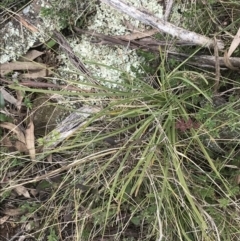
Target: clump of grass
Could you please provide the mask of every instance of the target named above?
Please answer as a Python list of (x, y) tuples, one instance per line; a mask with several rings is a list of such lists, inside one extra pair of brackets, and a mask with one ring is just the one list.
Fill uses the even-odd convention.
[[(51, 165), (42, 160), (32, 170), (39, 171), (44, 168), (47, 173), (60, 168), (59, 165), (67, 165), (75, 161), (74, 167), (62, 172), (58, 176), (37, 182), (34, 186), (38, 192), (38, 199), (32, 203), (41, 203), (31, 212), (42, 216), (39, 227), (38, 237), (48, 237), (57, 233), (66, 239), (70, 236), (76, 240), (90, 240), (109, 237), (113, 239), (152, 240), (176, 239), (189, 240), (213, 239), (224, 240), (234, 240), (239, 234), (239, 223), (236, 213), (240, 208), (236, 201), (238, 189), (234, 179), (237, 174), (237, 170), (232, 169), (229, 160), (235, 160), (235, 151), (231, 151), (219, 156), (208, 148), (201, 137), (211, 131), (204, 118), (195, 118), (203, 107), (197, 105), (201, 99), (211, 102), (209, 91), (214, 84), (207, 80), (203, 74), (192, 71), (181, 71), (176, 69), (169, 73), (165, 73), (165, 65), (164, 60), (159, 68), (161, 78), (157, 79), (159, 90), (141, 79), (134, 79), (122, 84), (122, 91), (103, 88), (111, 100), (94, 121), (90, 122), (73, 137), (55, 150), (54, 161)], [(26, 160), (26, 165), (15, 167), (22, 170), (15, 180), (18, 184), (25, 181), (30, 162)], [(184, 129), (178, 128), (179, 121), (188, 126)], [(4, 172), (14, 170), (14, 166), (5, 167)], [(37, 174), (29, 172), (29, 179)], [(2, 205), (8, 199), (2, 197)], [(102, 96), (100, 91), (93, 97)], [(2, 189), (2, 196), (5, 192), (7, 186)], [(32, 215), (26, 219), (30, 222)], [(194, 121), (199, 124), (194, 126)]]

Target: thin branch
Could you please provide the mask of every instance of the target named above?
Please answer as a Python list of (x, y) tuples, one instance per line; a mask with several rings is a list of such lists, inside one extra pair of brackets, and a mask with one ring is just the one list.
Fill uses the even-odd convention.
[(7, 241), (12, 241), (20, 236), (24, 231), (22, 230), (17, 233), (10, 239)]
[[(85, 90), (74, 86), (68, 85), (60, 85), (48, 83), (45, 83), (33, 81), (23, 81), (19, 83), (20, 85), (28, 87), (41, 88), (54, 88), (62, 90), (76, 91), (85, 92), (93, 92), (90, 90)], [(7, 79), (0, 78), (0, 81), (5, 83), (12, 84), (14, 83), (11, 81), (5, 80)]]
[[(217, 46), (214, 47), (215, 63), (215, 71), (216, 73), (215, 80), (214, 93), (217, 94), (219, 88), (220, 78), (220, 71), (219, 56), (219, 52)], [(215, 36), (214, 39), (216, 40)]]
[[(146, 24), (158, 29), (160, 31), (171, 35), (180, 39), (184, 41), (193, 43), (193, 44), (211, 48), (214, 48), (215, 44), (214, 40), (211, 39), (202, 35), (187, 30), (176, 26), (166, 21), (163, 20), (165, 19), (160, 19), (152, 15), (146, 11), (144, 10), (140, 10), (136, 8), (125, 3), (124, 1), (120, 0), (101, 0), (101, 1), (130, 16)], [(223, 49), (224, 45), (222, 41), (218, 40), (217, 42), (217, 46), (219, 49)]]
[(172, 7), (173, 3), (173, 0), (168, 0), (166, 4), (166, 7), (164, 16), (164, 20), (167, 21), (171, 12)]
[[(166, 46), (170, 45), (181, 46), (186, 46), (191, 45), (191, 43), (187, 43), (183, 41), (178, 41), (171, 43), (166, 42), (168, 41), (160, 41), (153, 39), (146, 39), (132, 40), (130, 41), (123, 36), (111, 36), (98, 33), (95, 31), (89, 31), (80, 29), (76, 27), (74, 29), (77, 33), (84, 34), (94, 37), (98, 39), (93, 43), (100, 45), (119, 45), (128, 47), (131, 49), (140, 49), (149, 51), (159, 53), (159, 46)], [(215, 68), (216, 64), (216, 59), (214, 56), (206, 55), (196, 55), (189, 58), (189, 55), (181, 53), (168, 51), (166, 53), (168, 57), (183, 61), (187, 60), (186, 64), (190, 64), (194, 66), (210, 68)], [(237, 66), (240, 66), (240, 58), (236, 57), (232, 57), (228, 58), (228, 65), (226, 64), (225, 57), (218, 57), (217, 60), (219, 63), (220, 68), (227, 68), (231, 64), (232, 68), (237, 68)]]
[(99, 85), (99, 82), (91, 77), (91, 74), (89, 70), (88, 70), (80, 59), (74, 52), (69, 44), (65, 38), (61, 33), (56, 30), (53, 31), (55, 39), (60, 46), (63, 51), (65, 52), (73, 66), (85, 74), (89, 81), (96, 85)]

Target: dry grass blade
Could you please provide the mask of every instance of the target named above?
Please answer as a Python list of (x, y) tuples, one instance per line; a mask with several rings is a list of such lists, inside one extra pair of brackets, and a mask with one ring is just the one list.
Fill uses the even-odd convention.
[(26, 145), (29, 152), (30, 157), (32, 161), (35, 161), (36, 154), (35, 147), (35, 142), (34, 129), (34, 125), (32, 120), (30, 120), (30, 123), (29, 123), (27, 128), (25, 132), (26, 132), (25, 136), (26, 140)]

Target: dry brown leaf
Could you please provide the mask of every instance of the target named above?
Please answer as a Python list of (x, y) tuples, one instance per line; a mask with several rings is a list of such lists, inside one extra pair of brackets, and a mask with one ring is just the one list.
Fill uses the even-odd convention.
[(15, 70), (32, 70), (45, 69), (48, 67), (44, 64), (42, 64), (34, 62), (22, 62), (17, 61), (8, 63), (0, 64), (0, 75), (3, 76)]
[(11, 142), (9, 137), (8, 136), (4, 136), (1, 140), (2, 146), (7, 147), (8, 148), (12, 146), (12, 142)]
[(31, 61), (35, 59), (45, 53), (43, 52), (42, 52), (35, 50), (31, 50), (26, 53), (26, 54), (19, 58), (19, 61)]
[(17, 149), (16, 150), (22, 153), (26, 153), (25, 154), (29, 153), (29, 152), (27, 148), (26, 144), (19, 141), (16, 141), (13, 146)]
[(6, 128), (7, 129), (13, 132), (17, 135), (17, 138), (20, 142), (25, 143), (25, 137), (23, 133), (19, 127), (11, 123), (7, 122), (2, 122), (4, 123), (0, 123), (0, 127)]
[(3, 88), (1, 88), (0, 91), (4, 99), (10, 103), (16, 106), (17, 104), (17, 99), (13, 96), (7, 91)]
[(39, 192), (38, 193), (37, 189), (29, 189), (30, 193), (34, 196), (36, 196)]
[(17, 216), (23, 214), (25, 211), (19, 208), (15, 209), (8, 209), (2, 210), (2, 213), (9, 216)]
[(230, 47), (228, 51), (228, 58), (231, 57), (232, 54), (236, 49), (239, 45), (240, 43), (240, 27), (232, 42)]
[(22, 101), (24, 97), (23, 92), (19, 90), (16, 91), (17, 97), (17, 101), (16, 106), (18, 110), (20, 110), (22, 105), (24, 105), (22, 102)]
[(16, 62), (5, 63), (0, 65), (2, 71), (3, 70), (8, 70), (12, 71), (15, 70), (31, 70), (46, 69), (46, 65), (44, 64), (42, 64), (34, 62), (24, 62), (14, 61)]
[(4, 224), (8, 219), (10, 217), (7, 215), (0, 218), (0, 225)]
[(26, 130), (26, 145), (29, 152), (30, 158), (34, 161), (36, 156), (35, 145), (34, 129), (34, 125), (32, 120), (30, 120), (30, 122)]
[(34, 71), (30, 71), (27, 73), (20, 75), (20, 77), (25, 78), (31, 78), (33, 79), (46, 77), (48, 74), (48, 70), (46, 69), (42, 69), (40, 70)]
[(27, 189), (23, 186), (18, 186), (13, 189), (17, 192), (17, 194), (21, 196), (21, 195), (27, 198), (30, 198), (30, 195)]

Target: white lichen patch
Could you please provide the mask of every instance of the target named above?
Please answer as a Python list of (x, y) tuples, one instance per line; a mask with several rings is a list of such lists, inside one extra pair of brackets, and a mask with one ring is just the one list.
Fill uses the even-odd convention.
[(28, 34), (23, 28), (21, 33), (19, 29), (19, 28), (15, 26), (14, 26), (12, 22), (8, 22), (5, 28), (0, 31), (0, 36), (2, 36), (1, 41), (0, 39), (1, 47), (0, 63), (4, 63), (10, 60), (14, 60), (19, 56), (24, 53), (26, 49), (30, 48), (36, 40), (33, 36)]
[[(147, 28), (148, 27), (137, 20), (136, 20), (132, 18), (127, 15), (122, 13), (106, 4), (102, 3), (101, 3), (99, 7), (97, 8), (97, 12), (95, 16), (92, 21), (91, 26), (90, 24), (89, 29), (105, 34), (114, 35), (121, 35), (129, 33), (129, 30), (127, 26), (124, 22), (127, 21), (127, 22), (138, 30), (143, 30)], [(140, 1), (128, 0), (126, 2), (135, 7), (144, 10), (146, 10), (152, 14), (160, 18), (164, 17), (163, 16), (163, 10), (161, 5), (155, 0), (150, 1), (144, 0), (146, 1)]]
[[(112, 88), (117, 88), (125, 80), (121, 77), (123, 73), (130, 77), (135, 77), (136, 73), (132, 71), (132, 66), (141, 74), (141, 66), (143, 59), (136, 54), (136, 51), (123, 46), (112, 47), (104, 45), (97, 45), (91, 42), (91, 37), (82, 36), (80, 43), (77, 43), (76, 39), (70, 39), (68, 40), (75, 53), (85, 64), (95, 78), (102, 79), (101, 83), (107, 87)], [(95, 31), (103, 34), (112, 36), (121, 35), (126, 35), (130, 33), (129, 26), (130, 25), (134, 27), (136, 31), (143, 31), (149, 27), (130, 17), (114, 9), (108, 5), (101, 3), (97, 8), (96, 14), (89, 22), (88, 30)], [(141, 1), (127, 0), (128, 3), (140, 9), (144, 9), (159, 17), (163, 17), (163, 10), (161, 5), (156, 0), (148, 1)], [(74, 69), (69, 63), (65, 67), (61, 67), (61, 71), (70, 71)], [(82, 77), (79, 77), (79, 82), (82, 83)], [(80, 84), (81, 89), (87, 87)]]
[[(13, 19), (4, 26), (0, 31), (0, 43), (1, 49), (0, 60), (0, 64), (13, 60), (15, 60), (19, 57), (24, 54), (39, 40), (43, 42), (50, 38), (52, 30), (61, 28), (61, 25), (56, 17), (51, 18), (41, 18), (40, 14), (40, 10), (42, 5), (49, 6), (48, 0), (34, 0), (32, 4), (23, 9), (23, 11), (17, 14), (21, 17), (22, 15), (22, 20)], [(28, 22), (29, 26), (28, 30), (23, 23), (23, 22)], [(36, 30), (32, 30), (32, 28), (36, 28)]]
[[(141, 71), (140, 67), (141, 65), (142, 59), (138, 56), (134, 50), (128, 50), (123, 47), (119, 47), (113, 48), (106, 46), (97, 46), (90, 43), (88, 37), (83, 36), (81, 41), (78, 45), (75, 40), (71, 40), (70, 43), (72, 47), (75, 54), (82, 60), (84, 60), (85, 65), (90, 71), (93, 77), (99, 80), (102, 79), (101, 83), (108, 87), (112, 88), (116, 88), (121, 81), (121, 77), (122, 73), (128, 73), (130, 76), (135, 77), (135, 73), (130, 70), (132, 66)], [(68, 72), (72, 69), (70, 62), (63, 56), (66, 66), (61, 67), (61, 71)], [(82, 76), (78, 78), (80, 82), (83, 80)], [(74, 80), (76, 77), (76, 70), (73, 76)], [(82, 88), (88, 88), (85, 86), (79, 85)]]
[(182, 27), (186, 27), (186, 21), (184, 21), (184, 17), (183, 16), (184, 12), (188, 11), (187, 6), (187, 4), (185, 3), (183, 4), (174, 4), (172, 8), (172, 12), (170, 20), (171, 22), (172, 23), (177, 26)]
[[(178, 26), (187, 29), (192, 29), (196, 23), (194, 17), (193, 19), (192, 13), (193, 9), (196, 9), (193, 6), (193, 4), (197, 4), (192, 1), (186, 1), (178, 3), (179, 2), (177, 2), (173, 4), (171, 11), (171, 16), (169, 21), (176, 26)], [(186, 16), (187, 14), (187, 18)]]

